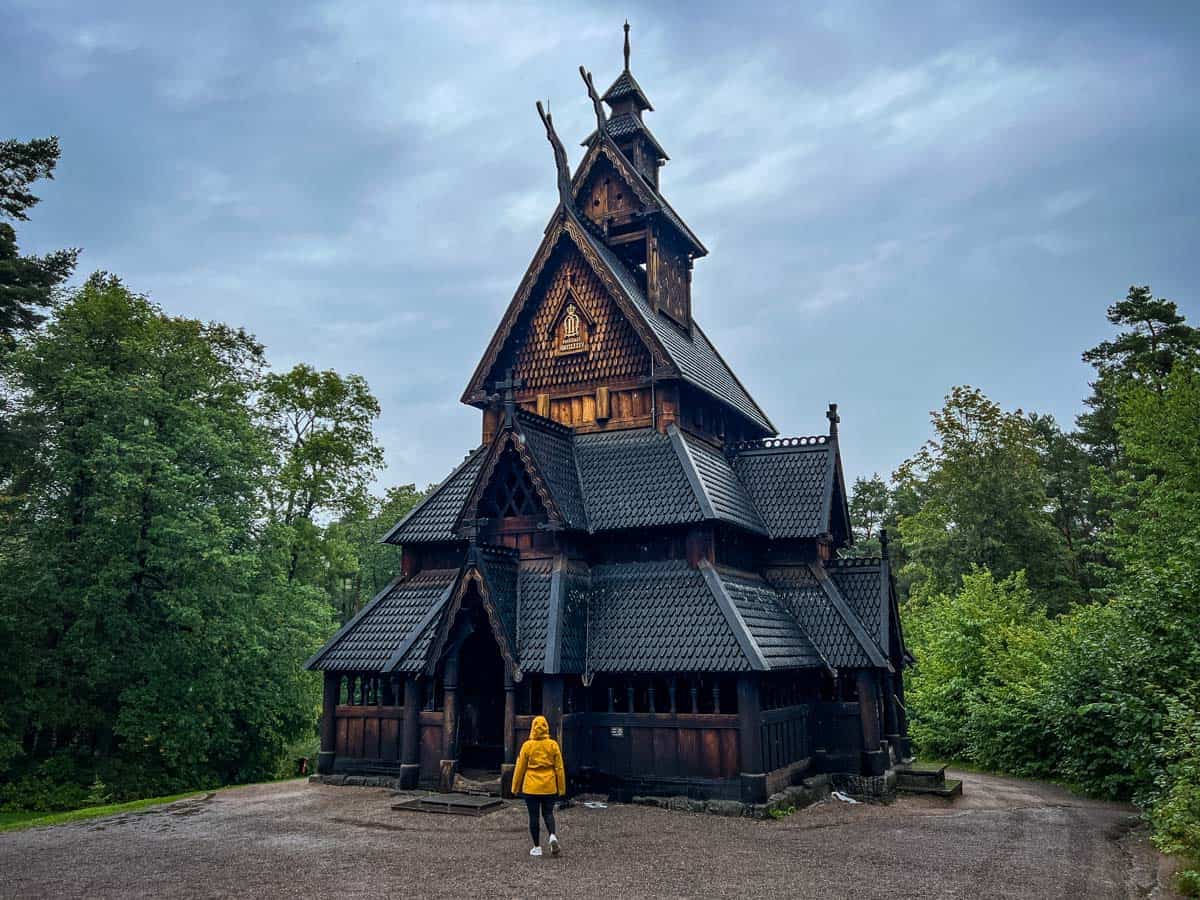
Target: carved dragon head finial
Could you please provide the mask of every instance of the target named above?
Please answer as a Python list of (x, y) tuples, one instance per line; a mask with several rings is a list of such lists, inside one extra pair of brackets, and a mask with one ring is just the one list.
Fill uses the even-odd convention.
[(539, 100), (535, 105), (546, 129), (547, 138), (553, 149), (557, 173), (557, 180), (560, 199), (565, 209), (569, 211), (572, 207), (571, 177), (566, 152), (562, 143), (554, 128), (552, 118), (549, 112), (543, 106)]
[(604, 135), (606, 131), (607, 116), (604, 110), (601, 99), (594, 85), (592, 74), (581, 65), (579, 71), (587, 89), (594, 108), (594, 112), (597, 120), (598, 135)]

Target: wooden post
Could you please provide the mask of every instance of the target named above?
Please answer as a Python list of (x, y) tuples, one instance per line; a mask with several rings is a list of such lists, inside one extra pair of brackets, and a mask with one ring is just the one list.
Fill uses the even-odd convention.
[(738, 678), (739, 768), (740, 772), (742, 802), (747, 803), (763, 803), (767, 800), (766, 779), (763, 762), (761, 709), (758, 677), (754, 675), (745, 675)]
[(561, 730), (564, 701), (564, 678), (560, 675), (549, 675), (544, 677), (542, 692), (542, 713), (547, 719), (552, 737), (562, 742)]
[(515, 722), (516, 711), (515, 684), (511, 674), (506, 670), (504, 674), (504, 686), (505, 696), (503, 740), (504, 746), (504, 763), (516, 763), (516, 745)]
[(513, 796), (511, 780), (515, 769), (516, 753), (516, 685), (506, 665), (504, 675), (504, 689), (505, 695), (503, 734), (503, 763), (501, 769), (501, 794), (504, 798)]
[(404, 789), (415, 788), (419, 781), (419, 720), (421, 705), (421, 685), (415, 675), (408, 675), (404, 681), (403, 701), (404, 713), (402, 728), (400, 787)]
[(440, 764), (441, 773), (440, 782), (442, 791), (452, 791), (457, 768), (458, 752), (457, 670), (458, 666), (457, 652), (446, 658), (443, 675), (443, 752)]
[(336, 752), (336, 707), (338, 702), (340, 689), (340, 675), (334, 672), (325, 671), (324, 675), (323, 706), (320, 734), (320, 744), (316, 771), (321, 775), (332, 774)]
[(876, 670), (864, 669), (856, 672), (856, 681), (863, 745), (862, 766), (864, 775), (880, 775), (887, 769), (887, 755), (880, 750), (882, 736), (881, 732), (878, 678)]

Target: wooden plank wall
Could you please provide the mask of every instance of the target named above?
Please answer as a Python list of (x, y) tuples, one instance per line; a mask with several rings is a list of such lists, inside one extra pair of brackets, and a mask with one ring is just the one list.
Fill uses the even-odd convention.
[(419, 715), (419, 725), (420, 739), (419, 746), (420, 776), (422, 780), (439, 779), (441, 774), (440, 763), (443, 753), (443, 712), (423, 710)]
[(401, 727), (404, 711), (401, 706), (360, 706), (338, 705), (335, 711), (336, 756), (352, 759), (361, 759), (399, 764), (401, 751), (400, 742)]
[(862, 750), (862, 728), (857, 702), (823, 702), (816, 705), (813, 712), (814, 730), (814, 750), (824, 750), (831, 753), (856, 753)]
[(622, 776), (651, 777), (733, 778), (739, 774), (738, 719), (737, 715), (592, 713), (591, 718), (591, 750), (593, 763), (598, 769)]

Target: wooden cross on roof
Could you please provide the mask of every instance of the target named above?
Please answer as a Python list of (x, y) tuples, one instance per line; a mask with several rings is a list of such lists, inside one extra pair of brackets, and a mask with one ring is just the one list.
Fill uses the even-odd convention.
[(506, 426), (512, 425), (516, 407), (516, 391), (524, 387), (524, 380), (514, 376), (511, 368), (506, 371), (504, 378), (496, 382), (494, 386), (497, 391), (503, 392), (502, 400), (504, 405)]

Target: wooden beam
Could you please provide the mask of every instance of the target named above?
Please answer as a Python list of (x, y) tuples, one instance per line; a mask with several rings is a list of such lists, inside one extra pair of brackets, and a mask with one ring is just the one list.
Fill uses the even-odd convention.
[(421, 703), (421, 695), (420, 684), (415, 675), (405, 676), (403, 706), (404, 716), (402, 726), (400, 788), (405, 789), (415, 788), (419, 780), (420, 761), (419, 756), (420, 728), (419, 718)]
[(759, 677), (755, 675), (743, 675), (738, 678), (738, 726), (739, 768), (742, 786), (743, 803), (761, 803), (766, 801), (766, 777), (763, 764), (761, 708), (759, 688)]
[(320, 744), (317, 765), (317, 774), (332, 774), (335, 757), (336, 729), (336, 711), (339, 697), (341, 677), (338, 673), (326, 671), (324, 675), (323, 706), (320, 734)]

